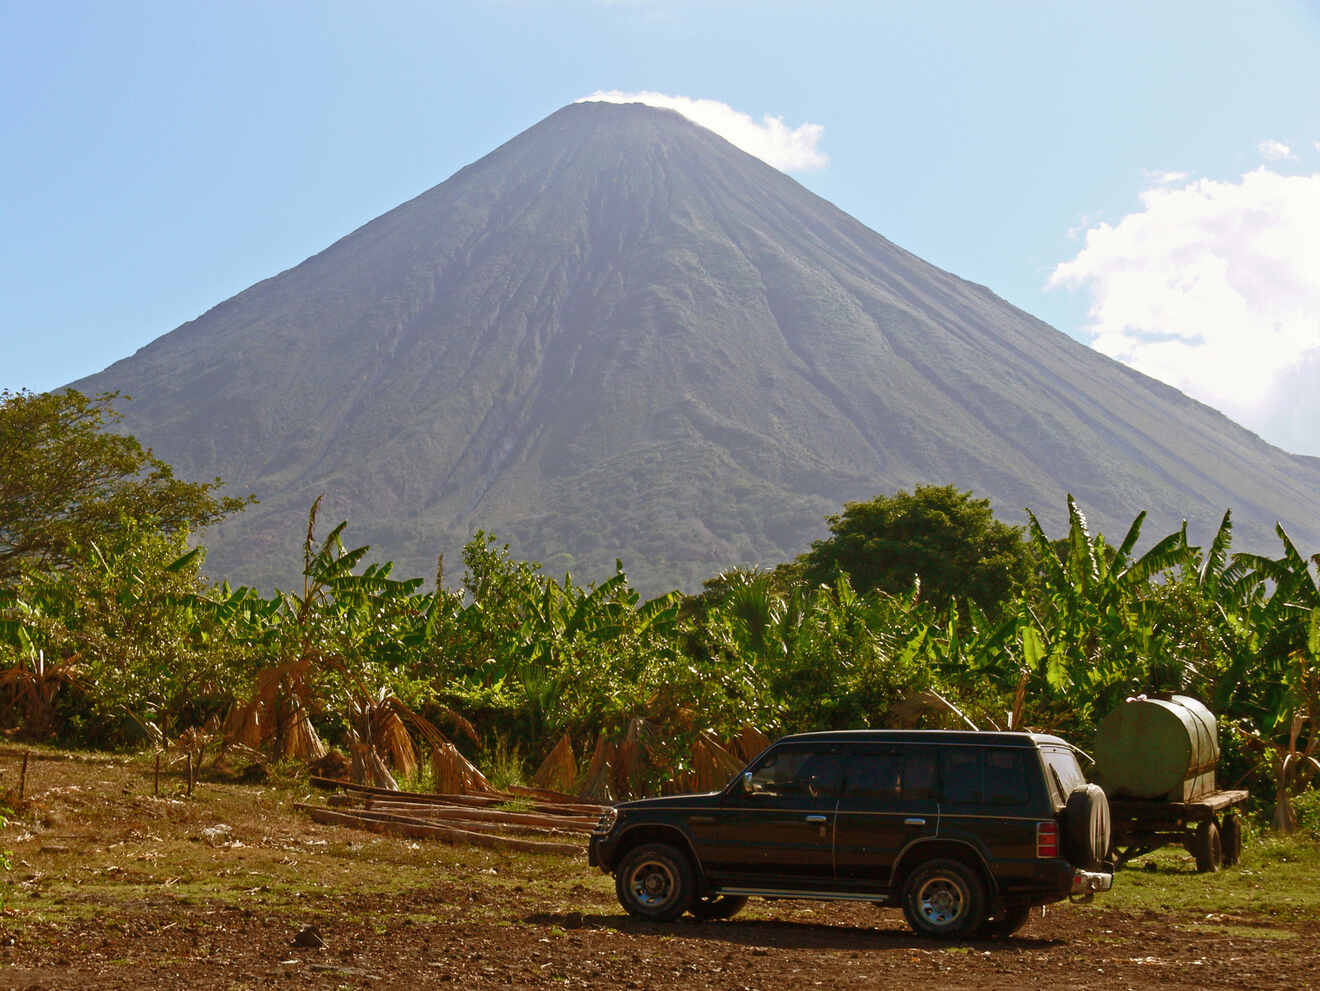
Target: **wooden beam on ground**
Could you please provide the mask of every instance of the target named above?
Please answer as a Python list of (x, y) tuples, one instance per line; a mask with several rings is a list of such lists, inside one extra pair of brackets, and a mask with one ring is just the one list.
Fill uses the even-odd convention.
[(308, 813), (313, 820), (321, 824), (345, 826), (396, 836), (524, 852), (564, 854), (579, 856), (585, 851), (581, 844), (560, 843), (495, 835), (441, 825), (383, 821), (366, 818), (362, 816), (321, 807), (298, 804), (300, 809)]
[[(447, 804), (484, 807), (516, 801), (527, 801), (524, 796), (507, 792), (497, 792), (477, 794), (436, 794), (395, 791), (357, 784), (350, 781), (313, 776), (310, 782), (330, 787), (337, 787), (351, 793), (376, 796), (394, 802), (413, 802), (431, 804)], [(607, 806), (587, 803), (563, 803), (532, 800), (535, 811), (556, 815), (581, 816), (598, 816), (606, 810)]]

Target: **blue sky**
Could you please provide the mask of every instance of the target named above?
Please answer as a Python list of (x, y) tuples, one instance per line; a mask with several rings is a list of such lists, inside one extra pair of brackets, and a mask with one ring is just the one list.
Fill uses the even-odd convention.
[(761, 124), (768, 115), (804, 137), (822, 166), (792, 169), (796, 179), (904, 247), (992, 290), (1064, 331), (1216, 405), (1286, 449), (1320, 455), (1320, 4), (1299, 2), (1199, 3), (807, 3), (614, 0), (180, 4), (176, 2), (2, 4), (0, 9), (0, 388), (50, 389), (101, 368), (255, 282), (291, 266), (373, 217), (438, 182), (561, 106), (599, 90), (644, 91), (719, 102)]

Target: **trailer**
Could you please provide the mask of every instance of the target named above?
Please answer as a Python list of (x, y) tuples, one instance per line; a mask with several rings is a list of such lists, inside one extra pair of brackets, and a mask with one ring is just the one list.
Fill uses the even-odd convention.
[(1107, 715), (1098, 728), (1095, 747), (1096, 774), (1108, 797), (1112, 821), (1111, 858), (1117, 866), (1166, 845), (1182, 845), (1196, 860), (1198, 870), (1205, 873), (1237, 862), (1241, 856), (1242, 834), (1238, 809), (1249, 797), (1245, 790), (1217, 790), (1216, 769), (1219, 755), (1216, 718), (1199, 701), (1186, 696), (1169, 694), (1135, 696)]
[(1111, 860), (1120, 868), (1131, 860), (1167, 845), (1181, 845), (1195, 858), (1198, 872), (1206, 873), (1238, 863), (1242, 850), (1242, 832), (1237, 807), (1247, 802), (1248, 792), (1244, 790), (1225, 790), (1211, 793), (1193, 801), (1180, 802), (1141, 800), (1116, 797), (1109, 801), (1112, 823)]

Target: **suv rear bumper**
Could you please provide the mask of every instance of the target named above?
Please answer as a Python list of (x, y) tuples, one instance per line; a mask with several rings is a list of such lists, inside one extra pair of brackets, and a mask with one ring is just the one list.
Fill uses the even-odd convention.
[(1088, 898), (1099, 892), (1106, 892), (1112, 889), (1113, 876), (1112, 872), (1097, 872), (1085, 871), (1078, 869), (1073, 872), (1070, 894), (1071, 896)]

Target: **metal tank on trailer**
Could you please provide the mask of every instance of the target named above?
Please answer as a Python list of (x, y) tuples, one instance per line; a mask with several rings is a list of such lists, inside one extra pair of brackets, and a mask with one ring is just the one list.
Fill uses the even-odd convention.
[(1181, 695), (1162, 697), (1136, 696), (1107, 715), (1098, 728), (1095, 747), (1096, 776), (1110, 797), (1179, 802), (1193, 801), (1216, 791), (1215, 770), (1219, 756), (1216, 719), (1197, 699)]
[(1100, 721), (1095, 742), (1095, 776), (1109, 798), (1113, 824), (1112, 858), (1120, 866), (1132, 858), (1169, 844), (1182, 845), (1195, 857), (1198, 871), (1207, 872), (1238, 861), (1241, 851), (1241, 827), (1234, 807), (1246, 802), (1246, 790), (1217, 790), (1216, 773), (1219, 751), (1216, 717), (1198, 700), (1177, 693), (1131, 697)]

